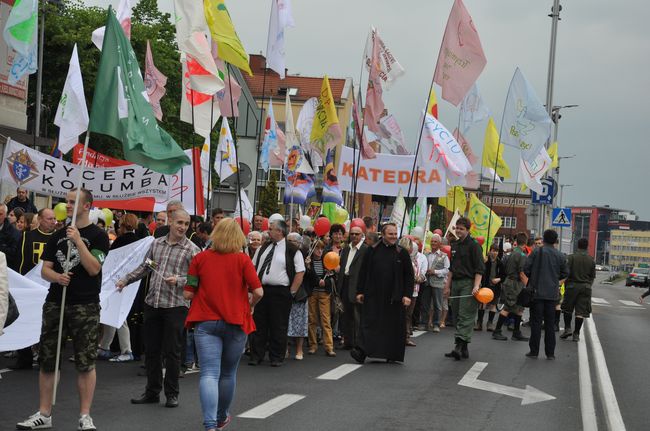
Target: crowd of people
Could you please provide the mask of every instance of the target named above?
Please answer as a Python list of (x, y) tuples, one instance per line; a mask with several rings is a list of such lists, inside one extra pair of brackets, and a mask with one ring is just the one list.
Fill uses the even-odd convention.
[[(170, 201), (165, 211), (143, 217), (114, 210), (114, 223), (91, 222), (92, 194), (83, 188), (69, 192), (66, 200), (67, 216), (71, 219), (75, 200), (79, 200), (75, 226), (57, 220), (49, 207), (38, 211), (21, 188), (15, 197), (0, 207), (0, 252), (7, 256), (7, 266), (24, 275), (43, 260), (42, 277), (51, 284), (43, 309), (43, 325), (39, 344), (16, 352), (15, 369), (39, 368), (39, 411), (17, 425), (18, 429), (38, 429), (52, 427), (52, 395), (63, 286), (69, 286), (65, 302), (63, 332), (72, 340), (80, 401), (79, 430), (95, 430), (90, 411), (96, 383), (95, 360), (126, 362), (143, 358), (147, 381), (143, 393), (131, 399), (132, 404), (160, 403), (162, 391), (168, 408), (179, 406), (180, 379), (187, 370), (200, 370), (199, 392), (205, 430), (221, 430), (233, 419), (228, 411), (234, 395), (238, 365), (244, 356), (249, 366), (282, 367), (289, 358), (299, 361), (322, 350), (328, 358), (346, 350), (360, 364), (368, 358), (404, 363), (406, 349), (417, 345), (412, 337), (415, 330), (435, 333), (454, 327), (454, 347), (446, 356), (456, 361), (468, 358), (473, 333), (485, 327), (495, 341), (506, 341), (504, 327), (512, 327), (512, 340), (529, 342), (527, 357), (537, 358), (543, 329), (545, 358), (553, 360), (560, 315), (564, 313), (565, 328), (560, 337), (578, 340), (582, 323), (591, 313), (591, 286), (595, 277), (595, 261), (586, 253), (587, 239), (578, 240), (578, 251), (567, 258), (556, 249), (557, 233), (548, 229), (541, 238), (530, 239), (522, 232), (502, 243), (491, 244), (485, 257), (481, 244), (470, 235), (471, 221), (461, 216), (446, 237), (436, 232), (429, 240), (399, 233), (401, 226), (388, 222), (378, 227), (372, 217), (351, 225), (331, 224), (328, 232), (318, 237), (313, 225), (301, 230), (299, 222), (254, 215), (251, 231), (245, 235), (239, 222), (214, 208), (208, 221), (189, 214), (179, 201)], [(138, 282), (138, 293), (129, 317), (119, 329), (99, 324), (99, 298), (102, 263), (109, 252), (150, 235), (155, 238), (140, 265), (115, 283), (118, 291)], [(524, 309), (519, 297), (524, 289), (533, 289), (530, 310), (530, 338), (522, 333)], [(474, 297), (482, 287), (492, 290), (494, 300), (482, 305)]]

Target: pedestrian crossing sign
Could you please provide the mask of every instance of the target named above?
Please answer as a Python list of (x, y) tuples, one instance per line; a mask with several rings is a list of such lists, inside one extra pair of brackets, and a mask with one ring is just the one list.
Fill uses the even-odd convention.
[(571, 208), (553, 208), (552, 213), (552, 226), (557, 227), (571, 227), (571, 222), (572, 218), (571, 213)]

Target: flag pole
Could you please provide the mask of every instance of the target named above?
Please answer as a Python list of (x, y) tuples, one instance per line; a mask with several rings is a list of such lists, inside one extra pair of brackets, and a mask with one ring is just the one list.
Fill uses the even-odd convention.
[[(240, 172), (239, 163), (238, 148), (236, 140), (237, 134), (237, 117), (234, 117), (234, 106), (232, 89), (231, 80), (231, 65), (226, 62), (229, 77), (228, 82), (230, 95), (231, 115), (233, 117), (234, 135), (231, 131), (231, 135), (233, 136), (233, 145), (235, 148), (235, 155), (237, 166), (236, 177), (237, 175), (237, 192), (240, 211), (240, 226), (243, 232), (244, 231), (243, 218), (244, 220), (243, 209), (243, 205), (241, 197), (241, 187)], [(250, 219), (249, 223), (253, 221)]]
[[(214, 94), (211, 99), (210, 127), (210, 131), (208, 135), (208, 138), (210, 145), (208, 149), (208, 164), (207, 168), (208, 172), (208, 182), (207, 186), (208, 194), (208, 202), (206, 216), (207, 220), (210, 216), (212, 205), (212, 199), (211, 192), (212, 188), (211, 184), (211, 180), (212, 164), (210, 163), (211, 159), (212, 137), (212, 131), (214, 116)], [(203, 193), (203, 191), (200, 192)]]
[[(60, 370), (59, 372), (62, 338), (62, 331), (64, 316), (66, 295), (67, 293), (67, 286), (62, 286), (62, 290), (61, 309), (59, 319), (57, 342), (57, 347), (55, 359), (55, 372), (52, 399), (52, 405), (56, 405), (56, 399)], [(76, 227), (77, 213), (79, 205), (80, 197), (79, 189), (81, 185), (87, 156), (90, 134), (90, 126), (86, 134), (79, 173), (77, 182), (75, 202), (73, 207), (72, 218), (70, 226)], [(68, 239), (67, 248), (66, 259), (63, 266), (64, 273), (67, 274), (70, 272), (70, 262), (72, 247), (71, 241)]]

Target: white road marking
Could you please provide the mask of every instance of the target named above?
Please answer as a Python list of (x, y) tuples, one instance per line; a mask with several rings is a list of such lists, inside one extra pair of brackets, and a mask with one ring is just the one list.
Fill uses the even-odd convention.
[(270, 400), (237, 416), (241, 418), (261, 419), (265, 419), (278, 412), (305, 398), (305, 395), (289, 394), (284, 394)]
[(415, 330), (414, 332), (413, 330), (413, 335), (411, 336), (412, 338), (417, 337), (418, 337), (423, 334), (427, 332), (428, 331), (423, 331)]
[(625, 305), (631, 307), (642, 307), (642, 305), (637, 303), (633, 301), (627, 300), (620, 300), (618, 301)]
[(625, 431), (625, 427), (610, 376), (608, 370), (603, 350), (597, 332), (595, 323), (593, 319), (585, 319), (584, 325), (588, 336), (590, 340), (591, 349), (595, 367), (602, 403), (604, 407), (607, 424), (609, 430)]
[(3, 372), (4, 373), (12, 371), (11, 369), (6, 368), (4, 369), (0, 369), (0, 376)]
[(484, 362), (476, 362), (468, 372), (463, 377), (458, 383), (459, 385), (482, 390), (496, 393), (522, 399), (521, 405), (527, 405), (539, 402), (551, 400), (555, 399), (555, 397), (528, 385), (523, 389), (512, 387), (490, 382), (479, 380), (478, 378), (481, 372), (487, 367), (488, 363)]
[(610, 303), (606, 300), (602, 298), (594, 297), (592, 297), (591, 300), (593, 304), (608, 304)]
[(643, 307), (627, 306), (621, 306), (620, 308), (636, 310), (641, 310), (645, 309)]
[(591, 379), (591, 373), (585, 338), (582, 337), (578, 343), (579, 365), (579, 379), (580, 399), (581, 413), (583, 426), (583, 430), (598, 431)]
[(348, 374), (363, 366), (360, 364), (343, 364), (336, 368), (317, 377), (317, 379), (324, 380), (338, 380)]

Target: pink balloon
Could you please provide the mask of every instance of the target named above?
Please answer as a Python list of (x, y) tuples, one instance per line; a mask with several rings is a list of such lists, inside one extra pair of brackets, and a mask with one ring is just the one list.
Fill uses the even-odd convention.
[(250, 223), (245, 217), (243, 220), (239, 217), (236, 217), (235, 220), (242, 228), (244, 235), (248, 235), (250, 232)]
[(477, 236), (476, 239), (479, 244), (480, 245), (482, 246), (483, 245), (485, 241), (485, 237), (481, 236)]
[(350, 228), (355, 227), (359, 227), (365, 234), (366, 230), (366, 226), (362, 218), (355, 218), (350, 221)]
[(266, 216), (264, 219), (263, 217), (262, 228), (261, 226), (262, 231), (268, 231), (269, 229), (269, 220)]
[(451, 258), (451, 246), (447, 245), (445, 245), (441, 247), (441, 250), (448, 255), (449, 258)]
[(432, 232), (435, 234), (437, 234), (441, 236), (442, 238), (443, 234), (443, 231), (440, 229), (436, 229)]

